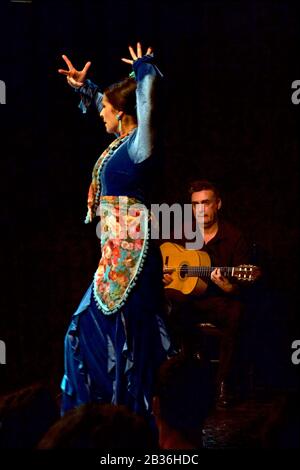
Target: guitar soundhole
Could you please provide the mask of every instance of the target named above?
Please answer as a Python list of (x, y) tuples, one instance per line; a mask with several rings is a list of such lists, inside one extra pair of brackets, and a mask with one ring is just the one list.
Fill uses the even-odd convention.
[(181, 265), (179, 273), (180, 277), (180, 278), (184, 278), (187, 277), (188, 269), (188, 265), (184, 264), (182, 265)]

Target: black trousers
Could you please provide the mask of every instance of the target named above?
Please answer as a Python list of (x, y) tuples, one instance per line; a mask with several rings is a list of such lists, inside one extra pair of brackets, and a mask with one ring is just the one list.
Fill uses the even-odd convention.
[(217, 381), (220, 382), (224, 381), (230, 384), (236, 383), (238, 372), (240, 365), (238, 360), (240, 341), (240, 331), (241, 323), (244, 307), (243, 303), (236, 297), (225, 296), (201, 297), (197, 297), (190, 295), (185, 295), (173, 289), (165, 289), (166, 296), (170, 334), (175, 344), (187, 351), (192, 351), (196, 344), (199, 337), (199, 332), (195, 325), (198, 323), (212, 323), (222, 332), (220, 350), (220, 354)]

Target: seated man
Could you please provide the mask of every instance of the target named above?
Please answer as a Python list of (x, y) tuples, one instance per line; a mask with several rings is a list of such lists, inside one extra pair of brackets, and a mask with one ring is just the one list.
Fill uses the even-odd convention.
[(171, 333), (175, 342), (179, 342), (184, 351), (189, 351), (193, 347), (196, 331), (195, 324), (205, 322), (211, 323), (222, 330), (220, 358), (217, 381), (218, 387), (218, 405), (227, 406), (231, 397), (232, 386), (236, 383), (237, 351), (240, 323), (243, 307), (240, 285), (233, 279), (225, 277), (219, 267), (236, 266), (247, 263), (249, 259), (249, 252), (247, 243), (239, 230), (226, 221), (219, 218), (219, 213), (222, 203), (218, 189), (210, 181), (200, 180), (193, 183), (189, 189), (194, 216), (196, 221), (196, 208), (200, 204), (203, 211), (203, 238), (204, 244), (201, 250), (206, 252), (211, 260), (211, 266), (216, 266), (208, 279), (206, 291), (199, 296), (193, 293), (186, 295), (167, 287), (173, 280), (174, 274), (164, 274), (164, 282), (169, 305), (171, 305), (169, 318)]

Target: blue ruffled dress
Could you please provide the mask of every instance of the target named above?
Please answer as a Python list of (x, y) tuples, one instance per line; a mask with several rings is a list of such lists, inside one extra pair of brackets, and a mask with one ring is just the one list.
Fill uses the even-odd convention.
[[(126, 405), (134, 412), (145, 415), (150, 414), (155, 372), (159, 366), (171, 353), (171, 347), (164, 320), (164, 295), (162, 281), (162, 262), (159, 250), (149, 242), (141, 268), (130, 291), (118, 309), (110, 314), (102, 310), (95, 298), (92, 284), (87, 291), (73, 316), (65, 338), (65, 371), (61, 386), (63, 391), (62, 412), (88, 402), (100, 402)], [(147, 192), (154, 182), (151, 176), (155, 168), (154, 137), (150, 127), (153, 109), (151, 99), (156, 82), (160, 77), (160, 73), (153, 63), (151, 56), (145, 56), (134, 62), (133, 66), (137, 82), (137, 108), (138, 126), (110, 156), (104, 164), (100, 175), (101, 181), (101, 196), (126, 196), (134, 198), (147, 205)], [(80, 90), (82, 100), (80, 105), (83, 113), (92, 102), (101, 110), (102, 95), (96, 86), (88, 81)]]

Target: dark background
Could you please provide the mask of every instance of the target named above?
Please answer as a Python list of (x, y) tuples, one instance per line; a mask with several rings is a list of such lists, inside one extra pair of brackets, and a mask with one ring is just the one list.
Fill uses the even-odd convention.
[(0, 366), (0, 392), (41, 379), (48, 379), (57, 391), (63, 369), (63, 338), (71, 316), (92, 278), (99, 256), (95, 227), (83, 225), (86, 211), (86, 195), (94, 161), (110, 140), (95, 112), (83, 116), (77, 107), (78, 97), (56, 70), (64, 65), (61, 56), (62, 52), (70, 57), (78, 69), (91, 59), (90, 78), (100, 85), (105, 86), (128, 74), (130, 70), (119, 59), (127, 55), (127, 46), (139, 40), (154, 47), (158, 64), (165, 76), (164, 97), (161, 107), (165, 173), (160, 178), (160, 199), (169, 202), (185, 202), (188, 180), (195, 178), (212, 178), (222, 189), (224, 214), (243, 229), (256, 246), (253, 259), (264, 268), (264, 280), (259, 294), (264, 306), (254, 316), (255, 362), (261, 382), (272, 387), (288, 387), (293, 385), (297, 366), (291, 366), (291, 341), (300, 338), (297, 319), (299, 280), (299, 126), (300, 105), (296, 106), (291, 103), (291, 83), (300, 77), (299, 11), (294, 2), (282, 1), (188, 1), (70, 1), (50, 2), (33, 0), (31, 4), (1, 2), (1, 52), (0, 79), (6, 82), (8, 104), (0, 106), (1, 124), (1, 296), (0, 339), (6, 342), (8, 364)]

